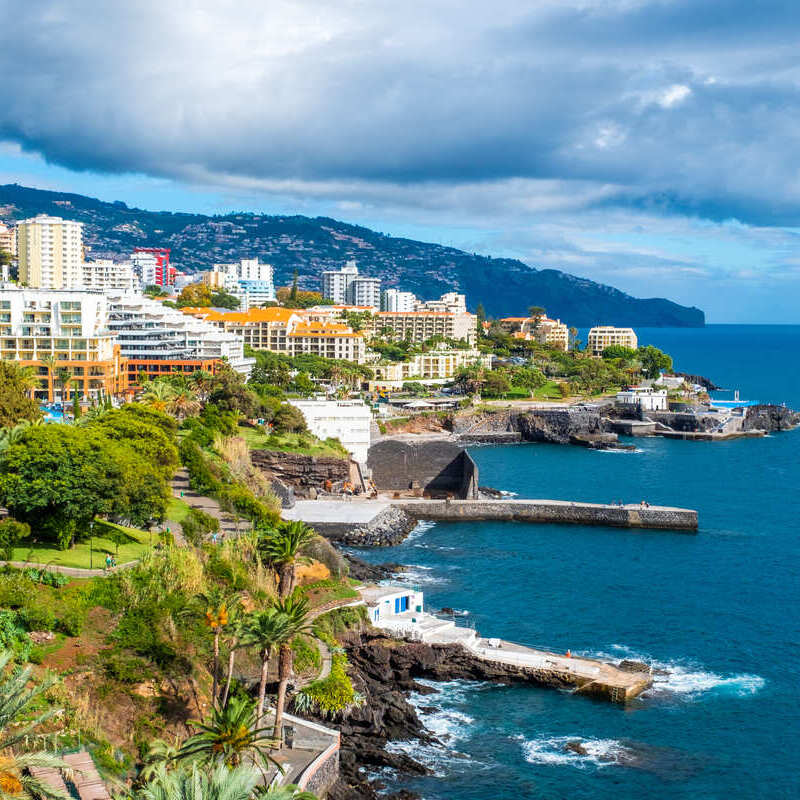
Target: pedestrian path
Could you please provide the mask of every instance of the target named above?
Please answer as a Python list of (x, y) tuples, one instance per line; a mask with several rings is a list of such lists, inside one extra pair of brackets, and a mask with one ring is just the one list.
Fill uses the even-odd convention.
[[(173, 496), (183, 501), (191, 507), (208, 514), (219, 521), (220, 529), (220, 534), (227, 536), (237, 536), (251, 529), (250, 521), (242, 517), (237, 518), (232, 514), (222, 509), (218, 501), (213, 498), (197, 493), (190, 488), (190, 482), (188, 472), (185, 468), (180, 468), (176, 473), (171, 482)], [(176, 543), (186, 544), (181, 531), (179, 535), (182, 541), (178, 542), (176, 535)], [(172, 526), (178, 523), (170, 523), (171, 532), (175, 533)]]

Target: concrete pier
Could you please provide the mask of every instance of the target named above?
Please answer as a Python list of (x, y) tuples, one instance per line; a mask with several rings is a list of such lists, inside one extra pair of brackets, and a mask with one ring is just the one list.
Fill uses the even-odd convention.
[(509, 520), (527, 522), (610, 526), (617, 527), (696, 531), (698, 527), (698, 516), (695, 510), (659, 506), (632, 504), (621, 506), (614, 505), (538, 499), (468, 500), (435, 500), (409, 499), (405, 500), (394, 500), (393, 504), (415, 518), (436, 521), (470, 521)]

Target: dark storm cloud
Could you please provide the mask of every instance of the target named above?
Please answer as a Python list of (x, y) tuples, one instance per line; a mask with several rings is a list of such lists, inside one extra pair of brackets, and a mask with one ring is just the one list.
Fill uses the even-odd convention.
[[(71, 168), (116, 172), (131, 171), (221, 185), (250, 185), (268, 190), (277, 182), (292, 182), (296, 190), (352, 196), (379, 185), (388, 197), (394, 187), (430, 186), (478, 191), (482, 183), (519, 179), (562, 182), (560, 207), (625, 207), (784, 224), (800, 212), (800, 74), (794, 49), (800, 29), (795, 3), (769, 2), (500, 2), (484, 8), (468, 2), (407, 3), (317, 2), (138, 2), (134, 4), (11, 0), (0, 35), (0, 72), (9, 91), (0, 106), (0, 136)], [(574, 184), (597, 186), (599, 197), (571, 191)]]

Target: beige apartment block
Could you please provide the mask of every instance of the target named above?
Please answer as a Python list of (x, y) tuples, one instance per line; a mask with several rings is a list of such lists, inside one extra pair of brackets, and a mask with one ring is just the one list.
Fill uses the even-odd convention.
[(589, 331), (587, 343), (587, 348), (592, 355), (596, 356), (600, 356), (605, 348), (612, 346), (621, 346), (635, 350), (638, 348), (638, 338), (632, 328), (621, 328), (610, 326), (595, 326)]

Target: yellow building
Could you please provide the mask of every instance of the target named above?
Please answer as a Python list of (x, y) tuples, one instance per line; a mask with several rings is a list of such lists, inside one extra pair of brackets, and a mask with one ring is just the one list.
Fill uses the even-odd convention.
[(587, 343), (587, 348), (590, 353), (595, 356), (600, 356), (607, 347), (614, 346), (620, 346), (635, 350), (638, 348), (638, 339), (633, 329), (629, 328), (619, 328), (611, 326), (595, 326), (589, 331)]
[(364, 336), (341, 322), (333, 322), (324, 314), (321, 319), (313, 319), (297, 310), (277, 307), (251, 309), (246, 312), (224, 312), (203, 308), (184, 308), (182, 312), (200, 317), (229, 332), (239, 334), (245, 343), (255, 350), (266, 350), (292, 356), (306, 353), (363, 363), (366, 358), (366, 345)]
[(500, 326), (503, 331), (517, 338), (536, 342), (566, 351), (569, 346), (569, 333), (567, 325), (558, 320), (554, 320), (545, 316), (536, 318), (530, 317), (509, 317), (498, 320)]
[(10, 253), (12, 256), (16, 256), (16, 234), (13, 228), (11, 228), (0, 222), (0, 250)]
[(19, 280), (22, 285), (36, 289), (54, 289), (75, 288), (82, 285), (83, 267), (82, 223), (44, 215), (39, 216), (17, 223), (17, 251)]
[(437, 381), (452, 379), (461, 368), (478, 364), (490, 370), (493, 357), (475, 349), (463, 350), (444, 346), (433, 350), (416, 355), (406, 362), (394, 362), (386, 364), (377, 364), (372, 367), (375, 377), (370, 386), (386, 385), (397, 387), (410, 380)]
[(470, 313), (457, 313), (426, 311), (414, 311), (412, 312), (380, 312), (374, 315), (374, 325), (375, 335), (382, 338), (386, 336), (393, 340), (409, 339), (414, 343), (421, 343), (435, 336), (440, 336), (447, 339), (463, 340), (474, 346), (477, 336), (477, 317)]

